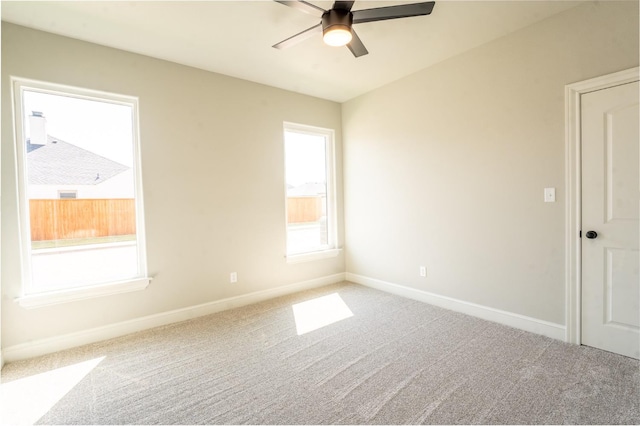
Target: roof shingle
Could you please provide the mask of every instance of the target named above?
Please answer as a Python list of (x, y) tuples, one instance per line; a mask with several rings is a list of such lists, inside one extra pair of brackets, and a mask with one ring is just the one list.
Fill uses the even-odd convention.
[(49, 136), (49, 143), (45, 145), (33, 145), (28, 142), (27, 156), (28, 168), (28, 179), (30, 184), (41, 185), (97, 185), (129, 169), (129, 167), (106, 158), (67, 142)]

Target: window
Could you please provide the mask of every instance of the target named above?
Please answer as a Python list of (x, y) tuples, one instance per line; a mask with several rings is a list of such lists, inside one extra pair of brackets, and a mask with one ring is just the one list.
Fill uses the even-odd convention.
[(15, 110), (20, 233), (22, 244), (22, 296), (19, 300), (23, 306), (31, 307), (144, 288), (150, 283), (147, 277), (137, 122), (137, 98), (13, 78)]
[(59, 192), (58, 190), (59, 199), (76, 199), (77, 197), (77, 191), (64, 191), (60, 190)]
[(287, 256), (289, 261), (308, 260), (315, 258), (337, 255), (336, 244), (336, 225), (334, 164), (333, 149), (334, 143), (332, 130), (318, 128), (289, 123), (285, 123), (284, 139), (285, 145), (285, 158), (287, 241)]

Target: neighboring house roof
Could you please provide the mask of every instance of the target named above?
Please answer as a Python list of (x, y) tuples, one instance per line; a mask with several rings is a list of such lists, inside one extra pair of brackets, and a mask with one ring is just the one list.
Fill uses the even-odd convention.
[(48, 145), (35, 145), (27, 141), (28, 180), (30, 184), (51, 185), (97, 185), (129, 169), (128, 167), (67, 142), (48, 136)]
[(288, 189), (287, 194), (289, 196), (311, 196), (326, 195), (326, 185), (323, 183), (305, 183), (294, 188)]

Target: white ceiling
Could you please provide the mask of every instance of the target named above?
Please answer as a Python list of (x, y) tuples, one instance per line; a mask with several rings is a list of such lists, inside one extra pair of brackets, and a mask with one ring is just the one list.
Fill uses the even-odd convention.
[[(285, 50), (273, 49), (271, 45), (320, 22), (317, 18), (271, 1), (124, 1), (108, 2), (80, 1), (64, 2), (2, 1), (2, 19), (17, 24), (158, 58), (326, 99), (342, 102), (575, 6), (579, 1), (437, 1), (432, 15), (360, 24), (354, 26), (370, 54), (355, 59), (346, 47), (338, 48), (323, 45), (320, 35)], [(356, 1), (353, 10), (416, 2), (412, 1)], [(333, 2), (309, 1), (328, 10)]]

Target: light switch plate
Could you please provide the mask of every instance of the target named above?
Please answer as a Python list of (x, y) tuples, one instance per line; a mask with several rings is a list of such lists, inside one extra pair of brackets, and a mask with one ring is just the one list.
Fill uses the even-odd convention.
[(545, 188), (544, 191), (544, 201), (547, 202), (555, 202), (556, 200), (555, 192), (555, 188)]

